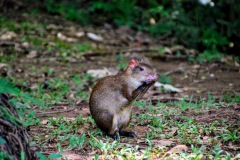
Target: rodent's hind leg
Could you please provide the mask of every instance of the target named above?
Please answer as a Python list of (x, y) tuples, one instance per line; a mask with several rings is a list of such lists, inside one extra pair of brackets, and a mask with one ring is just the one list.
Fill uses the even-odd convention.
[(115, 121), (116, 121), (114, 117), (114, 115), (107, 111), (99, 111), (97, 115), (94, 116), (95, 119), (94, 119), (98, 127), (104, 132), (108, 134), (113, 134), (117, 131)]
[(130, 137), (137, 138), (137, 135), (133, 132), (131, 132), (120, 130), (119, 133), (121, 136)]
[(117, 133), (112, 133), (114, 134), (108, 134), (106, 135), (114, 139), (115, 140), (119, 140), (119, 137)]
[[(118, 120), (117, 115), (112, 114), (109, 112), (105, 111), (100, 113), (99, 112), (98, 117), (99, 118), (96, 122), (99, 128), (106, 133), (106, 135), (114, 139), (114, 140), (118, 140), (119, 139), (118, 130), (119, 132), (118, 124)], [(97, 123), (100, 122), (102, 123)]]
[(118, 131), (119, 131), (118, 124), (118, 119), (117, 115), (114, 115), (112, 121), (112, 123), (111, 130), (107, 133), (107, 137), (108, 136), (114, 139), (115, 140), (119, 140), (119, 136)]

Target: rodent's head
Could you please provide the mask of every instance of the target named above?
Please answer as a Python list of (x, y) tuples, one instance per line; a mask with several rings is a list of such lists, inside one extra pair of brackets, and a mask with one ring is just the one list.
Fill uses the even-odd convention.
[(146, 84), (152, 84), (156, 81), (158, 77), (155, 69), (151, 67), (151, 66), (140, 61), (138, 61), (134, 59), (132, 59), (129, 63), (125, 73), (126, 73), (130, 80), (132, 84), (134, 84), (135, 87), (138, 87), (145, 83)]

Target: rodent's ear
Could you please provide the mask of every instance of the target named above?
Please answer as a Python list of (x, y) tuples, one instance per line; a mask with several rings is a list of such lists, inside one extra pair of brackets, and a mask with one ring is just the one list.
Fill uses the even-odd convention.
[(131, 68), (135, 68), (138, 64), (138, 61), (134, 59), (133, 59), (129, 62), (128, 66)]

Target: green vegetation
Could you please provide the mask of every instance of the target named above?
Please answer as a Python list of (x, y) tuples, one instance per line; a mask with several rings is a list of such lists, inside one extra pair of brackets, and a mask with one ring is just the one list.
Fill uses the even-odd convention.
[(44, 5), (49, 13), (64, 15), (67, 19), (76, 21), (82, 24), (96, 24), (108, 22), (109, 23), (113, 23), (117, 25), (126, 25), (139, 30), (148, 32), (154, 36), (165, 35), (169, 35), (176, 38), (178, 42), (183, 44), (189, 47), (198, 49), (205, 52), (202, 54), (211, 54), (215, 55), (215, 52), (219, 53), (220, 52), (225, 53), (226, 49), (229, 48), (229, 43), (233, 43), (234, 47), (240, 48), (235, 40), (239, 32), (240, 24), (238, 8), (240, 7), (238, 1), (226, 1), (222, 0), (209, 4), (204, 5), (197, 1), (192, 2), (188, 1), (168, 1), (166, 0), (159, 2), (155, 0), (147, 1), (121, 0), (123, 1), (113, 0), (106, 3), (104, 0), (99, 0), (79, 2), (74, 0), (68, 1), (46, 0)]
[[(96, 126), (92, 118), (82, 118), (81, 114), (77, 117), (73, 119), (69, 119), (62, 116), (47, 119), (47, 121), (41, 122), (36, 116), (34, 112), (28, 112), (28, 116), (24, 116), (25, 125), (36, 126), (42, 130), (42, 133), (34, 136), (34, 141), (42, 147), (46, 145), (47, 141), (56, 140), (56, 145), (59, 152), (46, 157), (42, 153), (38, 153), (38, 157), (41, 159), (56, 158), (62, 157), (61, 153), (66, 150), (73, 149), (81, 149), (90, 145), (93, 150), (99, 149), (100, 153), (95, 153), (94, 157), (97, 159), (100, 157), (111, 159), (115, 157), (131, 159), (148, 158), (155, 158), (153, 157), (163, 158), (166, 156), (165, 151), (168, 146), (159, 146), (151, 144), (158, 139), (172, 139), (177, 140), (181, 143), (190, 146), (189, 154), (184, 153), (180, 154), (180, 158), (189, 158), (192, 154), (197, 159), (204, 155), (208, 159), (227, 158), (231, 157), (229, 154), (223, 151), (219, 144), (226, 144), (228, 143), (239, 144), (240, 142), (239, 128), (228, 123), (228, 121), (222, 120), (211, 121), (210, 123), (198, 122), (190, 115), (199, 114), (203, 114), (207, 111), (216, 109), (221, 107), (228, 106), (225, 102), (216, 102), (213, 96), (209, 95), (208, 101), (188, 102), (183, 99), (182, 101), (176, 102), (163, 103), (159, 102), (154, 107), (151, 103), (144, 101), (137, 101), (135, 104), (140, 110), (137, 117), (135, 112), (132, 118), (137, 120), (129, 125), (132, 127), (139, 126), (145, 126), (147, 130), (151, 130), (151, 132), (146, 132), (144, 136), (148, 147), (141, 151), (141, 153), (138, 151), (140, 146), (136, 145), (120, 143), (109, 138), (103, 136), (103, 134), (99, 129), (92, 131), (86, 131), (86, 126), (91, 127)], [(44, 102), (52, 100), (58, 102), (62, 101), (61, 97), (68, 92), (70, 88), (66, 82), (62, 81), (58, 78), (56, 78), (51, 81), (47, 81), (45, 85), (47, 85), (47, 89), (52, 91), (45, 92), (42, 85), (38, 86), (39, 90), (34, 97)], [(13, 94), (21, 99), (26, 103), (31, 102), (36, 102), (31, 97), (22, 92), (13, 85), (5, 80), (1, 80), (0, 84), (4, 84), (4, 88), (0, 87), (2, 92), (4, 91)], [(72, 82), (81, 87), (89, 82), (89, 75), (83, 77), (75, 76), (72, 77)], [(201, 145), (214, 146), (210, 150), (200, 147)], [(51, 93), (48, 99), (44, 99), (46, 93)], [(235, 102), (235, 97), (233, 97), (231, 101)], [(239, 153), (235, 158), (240, 157)]]
[(169, 77), (164, 74), (163, 74), (159, 77), (158, 81), (164, 84), (171, 84), (172, 80), (171, 82), (171, 77)]
[(223, 96), (224, 100), (226, 100), (228, 102), (232, 102), (235, 103), (233, 102), (240, 103), (240, 94), (233, 96), (231, 94), (227, 93), (224, 95)]
[[(43, 106), (43, 105), (40, 100), (39, 102), (37, 99), (36, 99), (32, 97), (28, 94), (23, 92), (19, 89), (16, 87), (11, 83), (4, 79), (0, 78), (0, 93), (7, 93), (13, 95), (17, 97), (20, 97), (26, 105), (33, 104), (41, 106)], [(17, 102), (13, 100), (12, 102), (15, 103)], [(22, 105), (18, 106), (21, 107), (21, 106)]]
[[(149, 103), (145, 101), (139, 101), (135, 103), (140, 109), (141, 114), (138, 118), (134, 113), (133, 118), (138, 120), (131, 124), (132, 127), (147, 124), (147, 128), (151, 130), (151, 132), (147, 132), (144, 136), (149, 147), (142, 151), (141, 158), (152, 158), (157, 155), (160, 157), (164, 157), (164, 148), (168, 146), (158, 147), (152, 144), (152, 140), (157, 139), (163, 139), (170, 138), (179, 139), (181, 143), (191, 146), (190, 152), (195, 155), (195, 158), (200, 157), (202, 153), (208, 153), (205, 158), (227, 158), (231, 156), (224, 153), (218, 143), (228, 143), (239, 144), (240, 142), (239, 129), (231, 129), (234, 127), (225, 121), (214, 121), (210, 123), (198, 123), (192, 118), (187, 116), (186, 113), (203, 113), (207, 110), (212, 110), (224, 105), (221, 103), (217, 103), (210, 95), (208, 101), (191, 102), (187, 102), (183, 100), (178, 102), (162, 103), (158, 102), (156, 106), (153, 106)], [(107, 137), (100, 141), (99, 136), (102, 136), (101, 131), (85, 132), (83, 126), (87, 124), (91, 126), (95, 125), (91, 117), (84, 119), (79, 115), (76, 119), (70, 120), (60, 116), (56, 118), (48, 118), (47, 125), (39, 123), (34, 124), (43, 129), (45, 133), (49, 133), (47, 137), (41, 134), (34, 137), (35, 142), (43, 147), (47, 140), (53, 140), (58, 141), (56, 145), (60, 153), (69, 149), (80, 149), (90, 144), (93, 150), (98, 148), (101, 152), (101, 155), (95, 154), (95, 158), (100, 157), (104, 157), (110, 159), (114, 157), (132, 159), (138, 159), (139, 155), (138, 146), (135, 146), (126, 144), (122, 144)], [(53, 82), (49, 83), (50, 87), (58, 86), (63, 92), (67, 88), (65, 83), (59, 83), (58, 78)], [(214, 146), (212, 155), (210, 151), (197, 147), (204, 144)], [(79, 85), (86, 83), (88, 81), (81, 82), (79, 77), (73, 77), (73, 81)], [(47, 158), (54, 158), (61, 157), (61, 154), (53, 154)], [(14, 92), (10, 90), (15, 90), (14, 86), (7, 85), (7, 91)], [(25, 118), (26, 121), (37, 119), (35, 116)], [(48, 159), (39, 152), (38, 157), (41, 159)], [(185, 158), (189, 158), (189, 155), (184, 153), (179, 156)], [(62, 145), (67, 143), (66, 147), (62, 147)], [(207, 142), (202, 140), (207, 137)], [(52, 95), (52, 97), (56, 97), (56, 95)]]
[(2, 151), (0, 151), (0, 159), (9, 159), (10, 160), (14, 158), (12, 157), (6, 153)]
[(7, 18), (1, 14), (0, 15), (0, 28), (2, 28), (6, 31), (18, 31), (24, 33), (26, 31), (35, 30), (35, 29), (43, 27), (43, 25), (37, 24), (33, 24), (26, 21), (22, 21), (18, 23), (17, 23), (13, 20)]

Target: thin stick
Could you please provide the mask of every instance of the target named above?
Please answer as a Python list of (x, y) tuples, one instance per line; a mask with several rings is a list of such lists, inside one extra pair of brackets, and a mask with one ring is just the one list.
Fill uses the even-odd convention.
[(64, 110), (55, 111), (49, 112), (37, 112), (36, 115), (39, 116), (45, 116), (47, 114), (53, 114), (60, 113), (67, 112), (71, 111), (75, 109), (75, 107), (72, 107), (72, 108)]

